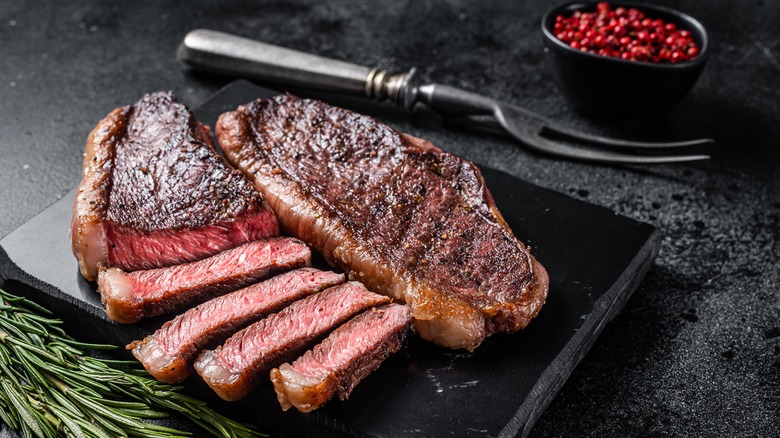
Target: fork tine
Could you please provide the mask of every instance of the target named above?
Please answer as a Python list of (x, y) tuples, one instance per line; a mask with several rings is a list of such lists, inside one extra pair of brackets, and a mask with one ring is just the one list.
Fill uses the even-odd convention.
[(532, 133), (514, 132), (508, 128), (502, 127), (501, 123), (492, 116), (466, 116), (447, 119), (447, 123), (460, 124), (472, 127), (486, 128), (493, 132), (508, 134), (521, 142), (531, 149), (548, 154), (581, 161), (604, 163), (637, 164), (648, 164), (677, 163), (710, 159), (710, 155), (645, 155), (621, 153), (595, 149), (586, 149), (568, 145), (540, 135), (538, 132)]
[(628, 154), (596, 149), (587, 149), (575, 147), (546, 138), (539, 135), (532, 141), (523, 142), (529, 147), (538, 151), (573, 159), (590, 162), (607, 163), (638, 164), (650, 164), (673, 163), (696, 161), (709, 159), (710, 155), (650, 155)]
[(543, 128), (541, 134), (551, 133), (555, 136), (562, 137), (570, 140), (593, 145), (598, 146), (633, 149), (654, 149), (677, 148), (707, 145), (714, 143), (714, 140), (709, 138), (675, 142), (645, 142), (624, 140), (576, 132), (563, 128), (546, 124)]

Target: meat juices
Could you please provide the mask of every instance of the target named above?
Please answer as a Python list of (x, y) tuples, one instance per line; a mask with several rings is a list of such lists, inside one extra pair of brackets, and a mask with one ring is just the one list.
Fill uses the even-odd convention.
[(241, 399), (258, 385), (260, 379), (267, 378), (270, 369), (286, 361), (294, 359), (305, 348), (354, 315), (368, 308), (388, 303), (389, 298), (369, 292), (361, 283), (351, 282), (330, 289), (296, 302), (279, 312), (259, 321), (240, 331), (214, 350), (206, 350), (201, 353), (194, 365), (196, 371), (213, 390), (222, 398), (229, 401)]
[(241, 173), (232, 168), (215, 152), (207, 127), (197, 122), (187, 108), (169, 92), (159, 92), (146, 95), (134, 105), (118, 108), (98, 123), (88, 138), (84, 155), (82, 179), (75, 198), (71, 228), (72, 248), (83, 276), (91, 281), (96, 279), (98, 266), (114, 266), (124, 270), (151, 269), (200, 259), (250, 241), (278, 235), (278, 225), (275, 217), (261, 195)]
[(196, 355), (204, 348), (213, 348), (237, 331), (271, 313), (278, 311), (292, 302), (344, 282), (344, 275), (310, 268), (303, 268), (282, 274), (267, 280), (211, 300), (191, 309), (168, 322), (153, 334), (140, 341), (133, 342), (128, 347), (150, 374), (160, 381), (172, 384), (183, 382), (189, 375)]
[(309, 412), (318, 408), (334, 396), (345, 401), (358, 383), (378, 368), (389, 355), (399, 350), (408, 332), (412, 320), (407, 306), (396, 304), (390, 304), (380, 308), (369, 310), (349, 321), (334, 331), (322, 342), (293, 362), (283, 364), (278, 368), (271, 370), (270, 376), (281, 405), (285, 411), (294, 405), (300, 412)]
[(321, 252), (330, 263), (343, 267), (350, 279), (361, 281), (370, 289), (406, 303), (411, 308), (417, 331), (423, 338), (444, 346), (472, 350), (493, 332), (513, 332), (525, 327), (539, 312), (547, 296), (549, 280), (545, 270), (513, 234), (499, 212), (478, 168), (472, 163), (442, 151), (429, 142), (399, 133), (370, 117), (315, 101), (287, 95), (252, 102), (220, 117), (216, 130), (219, 144), (229, 161), (252, 179), (276, 213), (283, 231), (308, 243)]
[(250, 284), (273, 273), (310, 265), (311, 251), (306, 245), (294, 238), (272, 238), (248, 243), (202, 260), (163, 268), (126, 273), (117, 268), (101, 269), (98, 278), (98, 290), (109, 318), (122, 323), (134, 323), (142, 319), (182, 310), (211, 298)]

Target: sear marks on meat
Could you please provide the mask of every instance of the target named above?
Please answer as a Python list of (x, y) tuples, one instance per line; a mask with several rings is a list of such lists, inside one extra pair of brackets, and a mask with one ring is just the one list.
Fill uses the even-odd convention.
[(168, 322), (153, 334), (140, 341), (136, 341), (128, 346), (134, 356), (143, 364), (147, 371), (159, 381), (174, 384), (184, 381), (190, 374), (193, 362), (198, 352), (205, 348), (214, 348), (235, 332), (271, 313), (278, 311), (292, 302), (344, 282), (344, 275), (310, 268), (302, 268), (273, 277), (267, 280), (211, 300), (189, 310)]
[(199, 261), (168, 267), (127, 273), (117, 268), (101, 269), (98, 276), (98, 289), (108, 317), (120, 323), (134, 323), (142, 319), (182, 310), (209, 299), (255, 282), (260, 279), (277, 272), (309, 265), (312, 251), (302, 242), (293, 238), (272, 238), (248, 243)]
[(88, 138), (84, 156), (82, 180), (75, 199), (71, 227), (72, 249), (79, 262), (81, 274), (89, 280), (95, 280), (99, 265), (118, 267), (125, 270), (148, 269), (197, 260), (252, 240), (278, 235), (278, 225), (272, 211), (246, 178), (230, 166), (215, 152), (207, 127), (197, 122), (187, 108), (176, 100), (169, 91), (146, 94), (137, 104), (116, 109), (98, 123)]
[(292, 363), (286, 363), (272, 370), (270, 374), (279, 402), (285, 411), (294, 405), (300, 412), (309, 412), (318, 408), (334, 396), (338, 396), (340, 400), (346, 400), (358, 383), (378, 368), (389, 355), (399, 350), (408, 332), (411, 322), (411, 317), (408, 307), (398, 304), (390, 304), (379, 308), (366, 311), (332, 332), (326, 339)]
[(472, 350), (493, 332), (513, 332), (525, 327), (538, 313), (546, 299), (549, 280), (545, 270), (513, 234), (496, 207), (476, 165), (438, 149), (429, 142), (396, 132), (373, 118), (315, 101), (284, 95), (267, 100), (257, 100), (221, 116), (216, 129), (219, 144), (229, 161), (253, 180), (277, 214), (283, 231), (304, 241), (321, 251), (328, 261), (345, 269), (350, 279), (362, 281), (369, 289), (405, 302), (411, 308), (417, 331), (423, 338), (448, 347)]
[(253, 324), (232, 336), (222, 345), (213, 350), (204, 350), (194, 364), (195, 370), (220, 397), (229, 401), (241, 399), (257, 386), (262, 376), (267, 376), (270, 369), (294, 358), (308, 346), (354, 315), (368, 308), (389, 302), (389, 298), (369, 292), (361, 283), (351, 282), (327, 290), (294, 303), (281, 311)]

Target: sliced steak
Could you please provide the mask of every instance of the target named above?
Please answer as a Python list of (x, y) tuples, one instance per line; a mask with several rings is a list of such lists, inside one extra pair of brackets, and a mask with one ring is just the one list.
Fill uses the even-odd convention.
[(136, 104), (114, 110), (94, 128), (87, 141), (84, 157), (82, 179), (75, 199), (71, 227), (72, 248), (84, 277), (92, 281), (96, 278), (98, 265), (118, 267), (125, 270), (148, 269), (197, 260), (252, 240), (278, 235), (278, 223), (261, 195), (241, 173), (232, 168), (215, 152), (207, 127), (197, 122), (187, 108), (176, 100), (170, 92), (158, 92), (146, 95)]
[(298, 301), (281, 311), (255, 323), (232, 336), (220, 347), (202, 352), (194, 364), (195, 370), (220, 397), (226, 400), (239, 400), (255, 388), (262, 377), (267, 376), (270, 369), (296, 357), (305, 348), (354, 315), (368, 308), (389, 302), (388, 298), (368, 291), (361, 283), (350, 282)]
[(400, 304), (392, 304), (376, 309), (368, 310), (335, 330), (326, 339), (292, 363), (287, 363), (271, 370), (270, 375), (279, 401), (285, 411), (294, 405), (300, 412), (309, 412), (318, 408), (334, 396), (338, 396), (340, 400), (346, 400), (358, 383), (378, 368), (389, 355), (399, 350), (411, 324), (411, 317), (408, 307)]
[(448, 347), (473, 350), (492, 332), (513, 332), (525, 327), (538, 313), (546, 299), (549, 280), (545, 270), (513, 234), (496, 207), (478, 168), (472, 163), (442, 151), (429, 142), (399, 133), (374, 119), (316, 101), (283, 95), (267, 100), (257, 100), (221, 116), (216, 129), (220, 147), (231, 162), (255, 182), (277, 214), (283, 230), (319, 249), (330, 263), (343, 267), (350, 279), (359, 280), (370, 289), (403, 301), (410, 306), (418, 333), (426, 339)]
[(140, 341), (133, 342), (128, 347), (150, 374), (160, 381), (173, 384), (182, 382), (189, 376), (193, 362), (198, 352), (205, 348), (214, 348), (235, 332), (269, 314), (277, 311), (294, 301), (344, 282), (344, 275), (310, 268), (302, 268), (273, 277), (267, 280), (211, 300), (191, 309), (168, 322), (153, 334)]
[(98, 278), (98, 290), (109, 318), (121, 323), (134, 323), (142, 319), (182, 310), (211, 298), (245, 286), (276, 272), (310, 265), (311, 251), (305, 244), (295, 238), (272, 238), (248, 243), (199, 261), (168, 267), (127, 273), (117, 268), (101, 269)]

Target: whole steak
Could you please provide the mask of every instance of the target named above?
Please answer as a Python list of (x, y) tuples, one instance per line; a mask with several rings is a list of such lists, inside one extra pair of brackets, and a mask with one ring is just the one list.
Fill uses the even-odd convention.
[(79, 262), (82, 275), (90, 280), (95, 280), (98, 265), (119, 267), (124, 270), (151, 269), (200, 259), (250, 241), (279, 234), (277, 220), (261, 195), (241, 173), (232, 168), (215, 152), (207, 127), (197, 122), (187, 108), (169, 92), (156, 92), (145, 96), (134, 105), (117, 108), (99, 123), (90, 134), (85, 149), (82, 180), (75, 200), (71, 227), (72, 249)]
[(283, 231), (304, 241), (321, 251), (328, 261), (343, 268), (353, 280), (361, 281), (370, 289), (409, 304), (418, 333), (426, 339), (447, 347), (473, 350), (492, 332), (513, 332), (525, 327), (537, 314), (546, 300), (549, 280), (545, 270), (513, 234), (499, 212), (475, 164), (442, 151), (429, 142), (400, 133), (370, 117), (315, 101), (284, 94), (268, 100), (257, 100), (221, 116), (216, 128), (219, 144), (229, 161), (253, 180), (277, 214)]

